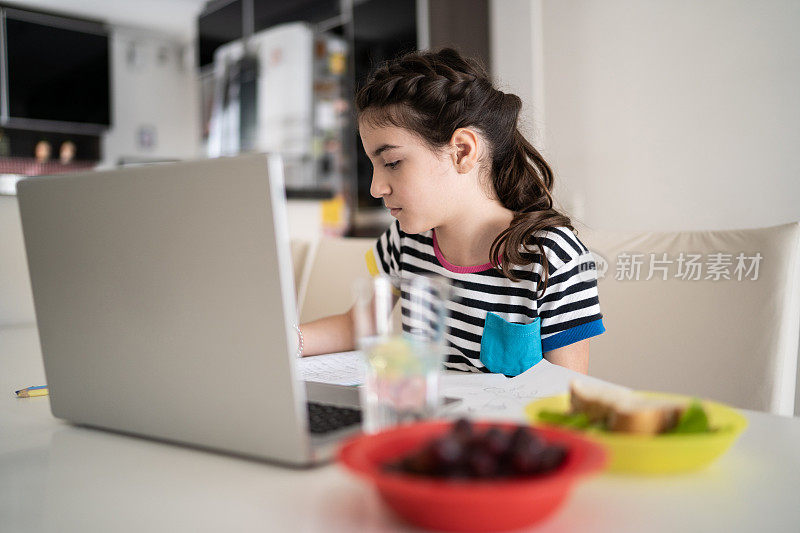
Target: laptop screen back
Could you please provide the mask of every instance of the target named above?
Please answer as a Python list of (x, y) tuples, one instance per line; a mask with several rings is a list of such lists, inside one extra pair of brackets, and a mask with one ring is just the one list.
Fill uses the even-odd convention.
[(253, 155), (23, 180), (17, 188), (43, 355), (53, 414), (74, 422), (290, 463), (304, 462), (309, 454), (303, 393), (294, 377), (295, 334), (291, 328), (296, 316), (281, 161), (268, 155)]

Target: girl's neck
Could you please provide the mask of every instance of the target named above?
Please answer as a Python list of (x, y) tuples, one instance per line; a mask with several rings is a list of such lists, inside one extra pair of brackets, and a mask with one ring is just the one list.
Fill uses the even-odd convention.
[(490, 262), (489, 254), (492, 243), (501, 232), (508, 227), (513, 218), (513, 212), (503, 207), (498, 203), (481, 212), (473, 211), (461, 213), (456, 219), (434, 228), (440, 252), (448, 262), (454, 265), (466, 267), (480, 265)]

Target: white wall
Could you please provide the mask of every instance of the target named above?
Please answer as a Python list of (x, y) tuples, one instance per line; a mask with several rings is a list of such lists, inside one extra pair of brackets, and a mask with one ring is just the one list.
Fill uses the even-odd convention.
[[(490, 3), (490, 57), (491, 73), (495, 83), (501, 91), (517, 94), (524, 101), (519, 123), (529, 136), (537, 136), (543, 124), (543, 111), (541, 98), (534, 94), (536, 82), (540, 81), (540, 77), (534, 75), (534, 71), (538, 70), (533, 53), (537, 41), (533, 24), (534, 1), (529, 0), (497, 0)], [(540, 82), (537, 87), (543, 87)]]
[[(519, 119), (519, 129), (537, 148), (549, 163), (553, 158), (547, 147), (546, 126), (547, 122), (545, 101), (544, 66), (542, 0), (490, 0), (490, 51), (492, 75), (495, 83), (500, 90), (515, 94), (522, 99), (523, 105)], [(554, 197), (557, 207), (574, 215), (582, 215), (582, 195), (571, 193), (576, 185), (557, 176)]]
[[(692, 0), (503, 0), (492, 2), (493, 30), (502, 16), (518, 25), (529, 13), (533, 28), (540, 24), (542, 31), (530, 39), (513, 25), (492, 34), (493, 57), (506, 58), (497, 63), (497, 77), (509, 80), (542, 80), (543, 90), (532, 89), (536, 82), (515, 82), (541, 112), (535, 119), (543, 137), (535, 137), (557, 172), (557, 199), (582, 221), (594, 227), (617, 229), (708, 229), (766, 226), (800, 219), (800, 106), (800, 31), (800, 1)], [(541, 46), (543, 61), (537, 62), (537, 46)]]

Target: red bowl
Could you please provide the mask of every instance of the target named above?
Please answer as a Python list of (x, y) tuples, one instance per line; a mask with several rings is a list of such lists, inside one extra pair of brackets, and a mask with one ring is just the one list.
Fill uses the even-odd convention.
[[(403, 426), (373, 435), (361, 435), (346, 442), (339, 451), (338, 460), (348, 469), (372, 482), (387, 505), (408, 522), (422, 528), (446, 531), (475, 532), (512, 530), (531, 525), (554, 513), (565, 500), (574, 483), (590, 473), (602, 470), (606, 462), (606, 453), (601, 446), (574, 433), (547, 427), (538, 427), (534, 430), (548, 443), (557, 443), (567, 447), (568, 454), (564, 464), (554, 471), (540, 476), (515, 479), (481, 480), (445, 480), (385, 471), (384, 465), (409, 453), (435, 437), (445, 434), (452, 426), (452, 422), (429, 422)], [(474, 423), (475, 429), (485, 429), (492, 426), (512, 428), (517, 425), (501, 423)]]

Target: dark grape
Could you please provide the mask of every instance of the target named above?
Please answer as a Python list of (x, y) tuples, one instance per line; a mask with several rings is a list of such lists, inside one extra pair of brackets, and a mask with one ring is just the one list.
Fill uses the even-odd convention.
[(461, 460), (464, 447), (462, 442), (452, 435), (447, 435), (443, 437), (435, 439), (431, 444), (431, 450), (437, 462), (447, 466), (455, 464)]
[(497, 461), (492, 455), (481, 449), (473, 449), (468, 455), (467, 460), (469, 471), (474, 477), (491, 477), (496, 474), (497, 468)]
[(484, 434), (484, 446), (487, 452), (496, 457), (498, 457), (504, 454), (508, 451), (510, 440), (509, 436), (498, 427), (492, 427)]
[(561, 445), (554, 444), (543, 449), (540, 455), (540, 472), (546, 472), (554, 469), (560, 466), (566, 457), (567, 451), (565, 447)]
[(539, 437), (529, 427), (520, 426), (512, 432), (508, 446), (509, 451), (519, 450), (526, 450), (531, 449), (532, 445), (542, 446), (544, 444)]
[(387, 464), (385, 468), (389, 471), (452, 479), (521, 477), (549, 472), (559, 467), (566, 459), (567, 449), (561, 444), (546, 444), (533, 428), (520, 426), (508, 430), (495, 426), (485, 431), (477, 431), (468, 419), (460, 419), (443, 435), (429, 441), (419, 448), (401, 459)]
[(448, 469), (445, 475), (448, 478), (456, 480), (461, 480), (470, 478), (472, 475), (470, 471), (467, 466), (462, 464), (458, 464)]
[(468, 419), (462, 418), (455, 422), (451, 430), (451, 434), (458, 439), (463, 442), (468, 441), (473, 435), (473, 430), (472, 423)]
[(517, 475), (523, 475), (540, 471), (541, 458), (542, 452), (545, 448), (539, 447), (531, 443), (527, 446), (520, 445), (510, 453), (510, 461), (513, 473)]
[(401, 468), (408, 472), (418, 474), (427, 474), (434, 473), (437, 468), (437, 461), (431, 449), (429, 447), (408, 456), (401, 462)]

